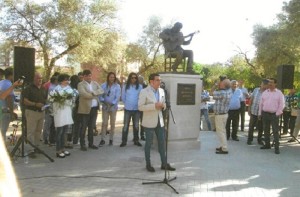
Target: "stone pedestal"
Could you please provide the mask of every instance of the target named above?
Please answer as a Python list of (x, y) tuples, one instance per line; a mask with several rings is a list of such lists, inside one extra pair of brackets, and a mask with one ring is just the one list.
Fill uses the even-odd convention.
[[(202, 88), (202, 81), (199, 75), (194, 74), (180, 73), (160, 73), (161, 78), (165, 85), (168, 94), (167, 97), (170, 101), (171, 109), (169, 115), (169, 140), (193, 139), (197, 140), (199, 135), (200, 113), (201, 94)], [(172, 113), (175, 120), (175, 125), (173, 121)]]

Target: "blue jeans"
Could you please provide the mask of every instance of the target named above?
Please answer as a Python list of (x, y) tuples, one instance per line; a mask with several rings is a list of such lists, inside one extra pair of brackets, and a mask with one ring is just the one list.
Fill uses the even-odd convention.
[(2, 113), (2, 118), (0, 119), (1, 131), (3, 139), (6, 140), (6, 133), (8, 129), (10, 121), (11, 121), (11, 117), (10, 113)]
[(64, 125), (66, 126), (58, 127), (56, 129), (56, 150), (57, 152), (65, 150), (64, 149), (64, 143), (65, 139), (64, 141), (65, 136), (64, 135), (67, 131), (69, 127), (69, 125)]
[(201, 120), (202, 116), (204, 116), (207, 126), (208, 130), (211, 131), (212, 131), (211, 123), (209, 118), (208, 109), (201, 109), (200, 112), (201, 110), (200, 117), (200, 130), (201, 128)]
[(122, 130), (122, 143), (127, 143), (128, 133), (130, 121), (132, 118), (133, 125), (133, 129), (134, 141), (136, 142), (140, 139), (138, 138), (139, 128), (139, 111), (137, 110), (125, 110), (124, 113), (124, 120), (123, 122), (124, 126)]
[(168, 162), (166, 161), (165, 142), (165, 131), (163, 126), (162, 128), (158, 122), (158, 124), (156, 128), (148, 128), (144, 127), (146, 136), (145, 145), (145, 155), (146, 165), (149, 166), (151, 165), (150, 158), (150, 151), (153, 140), (153, 135), (155, 131), (155, 133), (157, 137), (158, 144), (158, 148), (160, 155), (162, 165), (164, 165)]

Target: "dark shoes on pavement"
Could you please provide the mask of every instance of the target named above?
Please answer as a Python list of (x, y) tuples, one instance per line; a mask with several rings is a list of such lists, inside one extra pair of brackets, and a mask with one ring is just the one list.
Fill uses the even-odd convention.
[(147, 171), (151, 172), (155, 172), (155, 170), (151, 165), (147, 165), (146, 167)]
[(165, 165), (161, 165), (161, 169), (164, 170), (174, 171), (177, 169), (173, 167), (168, 163)]
[(215, 153), (218, 154), (228, 154), (228, 151), (225, 151), (221, 149), (221, 150), (216, 151)]
[(83, 151), (87, 151), (87, 150), (86, 146), (81, 146), (81, 149), (79, 150)]
[(260, 149), (271, 149), (271, 146), (263, 145), (265, 146), (260, 147)]
[(105, 143), (104, 139), (103, 141), (102, 139), (99, 144), (99, 147), (102, 147)]
[(275, 154), (280, 154), (280, 153), (279, 149), (275, 149)]
[(297, 141), (296, 140), (292, 138), (293, 139), (291, 139), (287, 141), (289, 143)]
[(120, 144), (120, 147), (125, 147), (127, 144), (123, 142)]
[(223, 147), (218, 147), (217, 149), (216, 147), (216, 152), (214, 153), (219, 154), (228, 154), (228, 151), (225, 151), (221, 148)]
[(135, 140), (134, 145), (138, 146), (142, 146), (142, 145), (139, 141), (136, 141)]
[(99, 148), (98, 147), (94, 145), (89, 145), (89, 149), (90, 148), (95, 150)]

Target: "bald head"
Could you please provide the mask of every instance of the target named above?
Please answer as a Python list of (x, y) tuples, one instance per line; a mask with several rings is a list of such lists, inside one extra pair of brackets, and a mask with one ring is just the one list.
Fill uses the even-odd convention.
[(40, 87), (42, 84), (42, 76), (39, 72), (35, 72), (34, 79), (34, 85), (37, 85), (35, 86)]

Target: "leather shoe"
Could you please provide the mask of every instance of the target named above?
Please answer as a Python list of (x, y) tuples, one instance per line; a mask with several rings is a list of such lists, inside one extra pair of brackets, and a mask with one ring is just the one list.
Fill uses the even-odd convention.
[(127, 146), (125, 145), (127, 144), (122, 142), (120, 145), (120, 147), (122, 147)]
[(222, 149), (222, 147), (218, 147), (217, 149), (216, 147), (216, 151), (221, 151)]
[(260, 149), (271, 149), (271, 147), (269, 146), (265, 146), (267, 145), (260, 147)]
[(264, 145), (263, 141), (262, 140), (258, 140), (258, 144), (260, 145)]
[(146, 167), (147, 171), (151, 172), (155, 172), (155, 170), (151, 165), (147, 165)]
[(174, 171), (177, 169), (173, 167), (168, 163), (165, 165), (161, 165), (161, 169), (164, 170)]
[(65, 154), (63, 153), (56, 153), (56, 157), (61, 158), (65, 158)]
[(99, 144), (99, 147), (102, 147), (105, 143), (104, 139), (103, 141), (102, 139)]
[(89, 145), (89, 148), (97, 150), (95, 149), (98, 149), (98, 147), (94, 145)]
[(142, 146), (142, 145), (139, 141), (135, 141), (137, 142), (134, 142), (134, 145), (138, 146)]
[(81, 146), (81, 149), (79, 150), (83, 151), (87, 151), (87, 150), (86, 146)]
[(280, 153), (279, 149), (275, 149), (275, 154), (280, 154)]
[(217, 154), (228, 154), (228, 151), (225, 151), (221, 149), (221, 150), (214, 152)]

